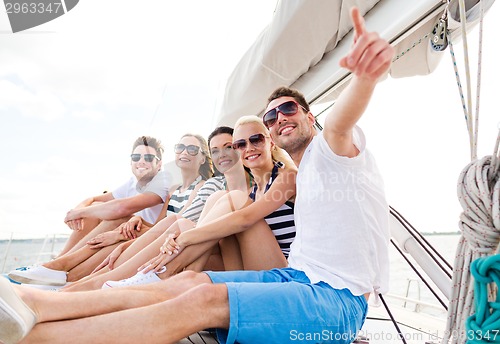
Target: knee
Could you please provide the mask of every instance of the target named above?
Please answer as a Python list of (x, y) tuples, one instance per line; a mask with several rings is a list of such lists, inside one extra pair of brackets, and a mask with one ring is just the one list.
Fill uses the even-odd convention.
[(225, 195), (224, 200), (227, 202), (231, 201), (236, 209), (240, 209), (246, 207), (247, 205), (252, 203), (252, 202), (249, 197), (248, 194), (240, 190), (234, 190), (229, 192)]
[(193, 289), (194, 294), (197, 295), (198, 301), (206, 305), (218, 305), (226, 301), (227, 301), (227, 289), (225, 284), (202, 283)]
[[(186, 270), (176, 275), (174, 278), (177, 278), (182, 281), (186, 283), (194, 285), (198, 285), (204, 283), (211, 283), (210, 279), (207, 274), (206, 274), (202, 272), (197, 272), (190, 270)], [(165, 280), (163, 281), (169, 281), (167, 280), (169, 279)]]

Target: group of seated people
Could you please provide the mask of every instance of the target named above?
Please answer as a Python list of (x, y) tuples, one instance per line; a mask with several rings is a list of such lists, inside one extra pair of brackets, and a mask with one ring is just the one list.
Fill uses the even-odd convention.
[[(65, 221), (74, 231), (60, 255), (52, 261), (11, 271), (8, 275), (11, 280), (40, 288), (64, 291), (79, 291), (151, 283), (186, 269), (197, 271), (208, 270), (260, 270), (284, 267), (295, 233), (293, 214), (296, 166), (289, 156), (272, 142), (268, 130), (257, 116), (245, 116), (236, 123), (235, 129), (225, 126), (218, 127), (208, 136), (208, 144), (201, 135), (185, 134), (174, 147), (175, 163), (181, 172), (182, 181), (181, 185), (169, 186), (168, 171), (161, 171), (163, 148), (158, 139), (146, 136), (137, 138), (132, 147), (131, 159), (132, 179), (114, 191), (87, 199), (68, 212)], [(172, 259), (171, 251), (175, 251), (176, 242), (187, 242), (184, 246), (196, 245), (196, 250), (188, 251)], [(113, 213), (114, 209), (137, 210), (132, 214), (125, 214), (124, 210)], [(250, 205), (253, 206), (246, 212), (237, 211)]]
[[(181, 170), (182, 184), (172, 187), (161, 170), (163, 149), (158, 140), (143, 136), (134, 143), (131, 156), (133, 179), (115, 191), (87, 199), (67, 214), (65, 221), (74, 231), (58, 258), (39, 266), (13, 270), (8, 277), (24, 284), (41, 284), (63, 287), (56, 292), (18, 285), (0, 277), (0, 343), (138, 343), (174, 343), (197, 331), (215, 328), (220, 343), (352, 343), (366, 318), (369, 295), (388, 291), (389, 210), (384, 193), (382, 180), (373, 157), (366, 148), (365, 135), (356, 124), (364, 113), (379, 79), (388, 71), (394, 54), (393, 48), (375, 33), (366, 31), (359, 10), (353, 9), (354, 44), (339, 65), (352, 73), (351, 80), (325, 118), (323, 131), (318, 132), (309, 105), (301, 93), (287, 87), (279, 87), (268, 97), (263, 117), (243, 116), (231, 127), (218, 127), (209, 135), (208, 145), (200, 135), (185, 134), (174, 147), (176, 164)], [(213, 165), (218, 172), (214, 178)]]

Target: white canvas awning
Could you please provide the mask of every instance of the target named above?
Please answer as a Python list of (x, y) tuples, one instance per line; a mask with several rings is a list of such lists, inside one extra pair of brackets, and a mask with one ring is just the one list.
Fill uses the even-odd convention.
[[(350, 10), (353, 6), (357, 6), (365, 17), (367, 30), (376, 31), (395, 46), (397, 56), (411, 48), (411, 51), (393, 63), (390, 71), (391, 77), (402, 77), (427, 74), (434, 71), (443, 53), (431, 49), (428, 39), (414, 46), (423, 37), (432, 31), (435, 24), (445, 10), (446, 3), (441, 0), (335, 0), (287, 0), (279, 2), (272, 21), (260, 35), (240, 61), (228, 80), (218, 120), (218, 124), (233, 125), (241, 115), (260, 115), (264, 109), (267, 97), (278, 86), (290, 86), (301, 91), (309, 102), (320, 102), (334, 99), (349, 79), (349, 72), (338, 66), (338, 62), (348, 51), (352, 42)], [(476, 20), (479, 16), (477, 0), (466, 0), (468, 11), (468, 22)], [(453, 30), (458, 28), (458, 6), (455, 0), (450, 5), (453, 14), (450, 26)], [(482, 2), (485, 11), (490, 7), (494, 0), (487, 0)]]

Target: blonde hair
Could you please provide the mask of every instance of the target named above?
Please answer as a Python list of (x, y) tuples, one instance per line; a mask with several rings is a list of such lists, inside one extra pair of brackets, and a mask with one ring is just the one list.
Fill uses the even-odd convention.
[(210, 157), (208, 145), (206, 141), (201, 135), (188, 133), (181, 137), (181, 139), (185, 137), (192, 137), (196, 138), (199, 142), (201, 150), (201, 152), (204, 156), (205, 158), (205, 162), (200, 166), (199, 171), (200, 174), (204, 180), (211, 178), (214, 174), (211, 156)]
[[(252, 115), (244, 116), (239, 118), (235, 124), (234, 128), (235, 132), (239, 126), (247, 124), (257, 124), (261, 129), (263, 133), (267, 138), (271, 138), (269, 130), (265, 126), (260, 118)], [(271, 149), (272, 160), (275, 162), (281, 162), (287, 167), (292, 167), (296, 169), (296, 165), (295, 164), (286, 151), (274, 144), (272, 151)]]

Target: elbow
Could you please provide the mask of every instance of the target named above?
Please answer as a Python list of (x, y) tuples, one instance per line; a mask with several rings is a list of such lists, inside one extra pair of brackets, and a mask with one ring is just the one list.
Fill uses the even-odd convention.
[(245, 231), (254, 225), (257, 221), (248, 216), (243, 216), (242, 220), (239, 227), (240, 227), (240, 232), (244, 232)]
[(132, 209), (125, 204), (119, 204), (117, 208), (115, 209), (114, 216), (112, 217), (119, 218), (132, 215), (134, 212)]

